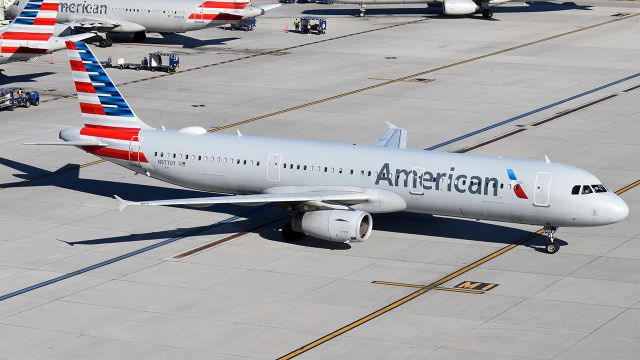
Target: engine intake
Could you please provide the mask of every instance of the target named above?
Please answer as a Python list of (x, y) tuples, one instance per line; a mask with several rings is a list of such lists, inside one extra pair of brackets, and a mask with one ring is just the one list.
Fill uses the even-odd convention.
[(363, 211), (357, 210), (320, 210), (308, 212), (300, 213), (295, 216), (292, 222), (292, 227), (294, 231), (300, 232), (320, 239), (337, 242), (364, 241), (368, 239), (371, 233), (373, 223), (371, 215)]
[(468, 15), (473, 14), (479, 10), (479, 6), (475, 2), (471, 0), (444, 0), (442, 7), (444, 15)]

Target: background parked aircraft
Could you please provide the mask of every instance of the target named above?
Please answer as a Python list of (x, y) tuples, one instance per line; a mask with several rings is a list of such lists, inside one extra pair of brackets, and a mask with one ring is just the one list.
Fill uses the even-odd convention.
[(71, 40), (75, 41), (88, 38), (93, 36), (93, 34), (82, 34), (64, 37), (60, 37), (54, 36), (56, 15), (58, 7), (58, 0), (28, 0), (25, 7), (9, 25), (0, 27), (0, 64), (18, 61), (23, 61), (59, 50), (65, 48), (65, 40)]
[[(135, 41), (145, 41), (147, 32), (178, 33), (223, 25), (249, 17), (264, 15), (266, 11), (276, 8), (280, 4), (273, 4), (252, 6), (249, 0), (236, 1), (232, 0), (218, 0), (212, 1), (190, 0), (85, 0), (80, 3), (70, 0), (63, 0), (59, 3), (57, 20), (58, 24), (66, 24), (76, 31), (86, 32), (95, 31), (107, 34), (100, 42), (100, 46), (109, 46), (113, 44), (107, 33), (133, 33)], [(27, 0), (16, 0), (13, 5), (7, 7), (6, 14), (10, 17), (16, 15), (24, 6)]]
[(484, 18), (490, 19), (494, 15), (490, 8), (502, 4), (513, 1), (515, 0), (491, 0), (487, 1), (475, 0), (333, 0), (337, 3), (352, 4), (356, 4), (360, 6), (360, 16), (364, 18), (366, 11), (366, 5), (385, 4), (427, 4), (430, 6), (437, 6), (442, 8), (442, 13), (445, 15), (468, 15), (480, 12)]

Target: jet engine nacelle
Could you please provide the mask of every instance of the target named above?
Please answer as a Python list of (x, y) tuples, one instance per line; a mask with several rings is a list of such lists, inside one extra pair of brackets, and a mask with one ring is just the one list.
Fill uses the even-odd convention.
[(250, 6), (245, 6), (242, 11), (242, 15), (244, 18), (253, 17), (264, 15), (266, 11), (264, 9), (256, 7)]
[(363, 211), (357, 210), (320, 210), (308, 212), (300, 213), (295, 216), (292, 222), (292, 227), (294, 231), (300, 232), (320, 239), (337, 242), (364, 241), (368, 239), (371, 233), (373, 223), (371, 215)]
[(479, 9), (479, 7), (474, 1), (470, 0), (444, 0), (442, 6), (444, 15), (468, 15), (476, 13)]

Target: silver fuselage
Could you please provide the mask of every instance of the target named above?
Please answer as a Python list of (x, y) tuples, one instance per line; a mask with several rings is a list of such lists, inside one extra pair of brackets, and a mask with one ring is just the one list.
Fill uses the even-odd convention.
[[(290, 190), (311, 190), (344, 188), (378, 194), (380, 200), (352, 206), (373, 213), (402, 211), (540, 225), (571, 226), (599, 226), (619, 221), (628, 215), (628, 206), (613, 192), (571, 195), (572, 188), (576, 185), (602, 184), (595, 176), (579, 168), (552, 162), (502, 158), (421, 150), (395, 149), (364, 145), (351, 145), (262, 137), (239, 136), (208, 133), (193, 135), (174, 130), (151, 129), (141, 131), (136, 141), (100, 139), (114, 147), (144, 154), (124, 160), (107, 159), (134, 171), (177, 185), (210, 192), (232, 194), (251, 194), (267, 192), (275, 188), (286, 188)], [(517, 197), (514, 188), (518, 183), (528, 198)], [(507, 169), (511, 169), (518, 179), (510, 179)], [(392, 200), (402, 198), (404, 205)]]

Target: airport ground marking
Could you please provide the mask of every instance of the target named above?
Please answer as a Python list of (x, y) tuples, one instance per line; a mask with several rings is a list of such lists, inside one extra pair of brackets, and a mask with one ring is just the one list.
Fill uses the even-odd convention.
[(459, 61), (440, 66), (416, 73), (400, 77), (372, 85), (309, 102), (287, 108), (229, 124), (211, 128), (209, 131), (219, 131), (261, 120), (289, 112), (306, 108), (341, 98), (375, 89), (389, 85), (406, 81), (417, 77), (473, 62), (520, 49), (548, 41), (599, 27), (638, 16), (640, 13), (635, 13), (630, 15), (587, 26), (518, 45)]
[[(531, 233), (523, 238), (487, 255), (484, 257), (432, 283), (419, 288), (415, 291), (361, 318), (334, 331), (287, 354), (278, 358), (278, 360), (285, 360), (292, 359), (304, 353), (330, 341), (364, 324), (389, 312), (431, 291), (460, 276), (518, 247), (539, 236), (543, 235), (544, 229), (540, 229), (535, 232)], [(640, 180), (637, 180), (632, 183), (616, 191), (616, 195), (620, 195), (640, 185)]]
[[(434, 150), (485, 132), (504, 125), (510, 123), (563, 104), (588, 95), (630, 80), (640, 77), (640, 72), (631, 75), (583, 92), (578, 94), (538, 108), (523, 114), (518, 115), (510, 118), (454, 138), (427, 148), (424, 150)], [(545, 122), (551, 121), (560, 117), (607, 100), (617, 96), (615, 93), (602, 98), (555, 115), (546, 121), (532, 124), (532, 126), (537, 126)]]
[(175, 242), (183, 239), (192, 236), (202, 233), (214, 228), (237, 220), (261, 211), (265, 207), (256, 207), (242, 214), (229, 217), (206, 227), (188, 231), (179, 236), (164, 240), (130, 252), (101, 262), (51, 279), (46, 281), (41, 282), (34, 285), (11, 292), (4, 295), (0, 296), (0, 302), (29, 292), (53, 284), (88, 272), (126, 259), (155, 249)]
[[(560, 112), (542, 120), (536, 121), (526, 126), (536, 127), (592, 106), (611, 99), (617, 97), (617, 94), (612, 94)], [(520, 133), (525, 131), (528, 129), (523, 127), (523, 128), (516, 129), (481, 142), (453, 151), (456, 153), (465, 153)], [(513, 121), (520, 119), (525, 116), (520, 115), (505, 121), (482, 128), (469, 134), (477, 135), (481, 133), (506, 124)], [(451, 143), (465, 139), (471, 136), (461, 136), (448, 141), (428, 148), (425, 150), (433, 150)], [(535, 111), (529, 112), (527, 116), (533, 114)]]
[[(425, 285), (405, 283), (394, 282), (382, 281), (374, 281), (371, 283), (375, 284), (393, 286), (400, 287), (419, 288), (421, 289), (426, 287)], [(456, 288), (442, 287), (437, 287), (433, 289), (435, 290), (446, 291), (466, 293), (477, 294), (484, 294), (485, 291), (469, 289)]]

